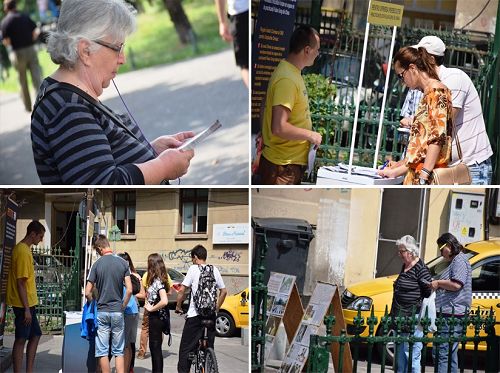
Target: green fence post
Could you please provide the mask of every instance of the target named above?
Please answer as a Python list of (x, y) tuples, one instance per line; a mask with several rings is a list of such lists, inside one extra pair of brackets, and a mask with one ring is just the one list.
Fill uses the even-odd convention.
[(500, 1), (497, 8), (497, 18), (493, 47), (493, 52), (492, 54), (495, 65), (493, 69), (493, 73), (491, 85), (492, 89), (492, 95), (489, 102), (489, 108), (487, 130), (491, 140), (496, 140), (496, 147), (494, 144), (494, 151), (496, 152), (496, 156), (494, 164), (494, 174), (495, 180), (492, 180), (492, 184), (500, 184), (500, 140), (498, 124), (500, 121), (499, 111), (497, 111), (497, 107), (499, 104), (498, 100), (500, 97), (499, 75), (500, 75), (500, 22), (498, 21), (500, 18)]

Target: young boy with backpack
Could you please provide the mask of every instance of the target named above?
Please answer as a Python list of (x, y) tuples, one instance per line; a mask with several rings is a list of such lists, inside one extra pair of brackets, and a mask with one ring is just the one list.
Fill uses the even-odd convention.
[[(202, 335), (203, 329), (201, 321), (205, 319), (209, 319), (214, 321), (212, 327), (208, 329), (209, 347), (214, 347), (215, 333), (215, 322), (217, 313), (225, 299), (227, 291), (218, 268), (212, 265), (206, 264), (207, 254), (207, 250), (201, 245), (197, 245), (191, 251), (191, 256), (193, 264), (189, 269), (178, 293), (177, 300), (176, 313), (182, 313), (182, 305), (184, 298), (186, 286), (191, 288), (191, 297), (188, 312), (181, 339), (179, 350), (178, 373), (189, 373), (191, 364), (188, 358), (189, 353), (195, 351), (198, 342)], [(217, 290), (219, 290), (219, 294), (217, 297)]]

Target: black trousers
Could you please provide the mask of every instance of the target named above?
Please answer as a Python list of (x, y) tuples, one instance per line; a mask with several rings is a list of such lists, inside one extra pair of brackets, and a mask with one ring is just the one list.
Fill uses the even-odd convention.
[[(198, 345), (199, 341), (203, 334), (203, 327), (201, 323), (202, 319), (200, 316), (194, 316), (187, 319), (183, 329), (179, 350), (178, 373), (189, 373), (190, 370), (191, 362), (188, 358), (189, 353), (195, 351)], [(209, 347), (214, 347), (215, 333), (215, 314), (213, 318), (214, 322), (213, 327), (208, 329), (208, 341)]]
[(163, 323), (159, 318), (159, 312), (154, 312), (149, 314), (149, 346), (151, 354), (152, 366), (152, 372), (157, 373), (162, 373), (163, 371), (162, 339), (162, 327)]

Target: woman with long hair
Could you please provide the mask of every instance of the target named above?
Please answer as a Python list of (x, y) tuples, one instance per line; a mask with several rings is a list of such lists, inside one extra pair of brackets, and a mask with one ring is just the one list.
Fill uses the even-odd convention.
[(135, 361), (135, 343), (137, 336), (137, 329), (139, 317), (139, 311), (137, 299), (145, 299), (145, 290), (142, 284), (140, 275), (136, 271), (131, 258), (127, 252), (117, 254), (122, 258), (128, 262), (131, 275), (139, 279), (140, 289), (139, 293), (132, 295), (124, 311), (125, 325), (125, 347), (124, 351), (125, 371), (128, 373), (133, 371)]
[(394, 57), (394, 69), (397, 77), (407, 86), (411, 89), (418, 89), (424, 93), (413, 119), (410, 129), (410, 137), (405, 159), (397, 163), (395, 167), (379, 170), (380, 175), (392, 178), (406, 174), (404, 181), (404, 185), (425, 185), (430, 183), (433, 169), (440, 167), (447, 167), (451, 159), (452, 117), (452, 103), (451, 92), (440, 80), (437, 73), (437, 66), (433, 57), (422, 47), (402, 47)]
[(162, 258), (159, 254), (153, 253), (148, 256), (147, 294), (144, 308), (148, 311), (149, 323), (149, 345), (151, 354), (152, 368), (152, 372), (163, 372), (163, 359), (161, 346), (162, 342), (163, 322), (160, 318), (160, 311), (165, 308), (168, 313), (168, 299), (167, 295), (170, 288), (170, 284), (166, 268)]

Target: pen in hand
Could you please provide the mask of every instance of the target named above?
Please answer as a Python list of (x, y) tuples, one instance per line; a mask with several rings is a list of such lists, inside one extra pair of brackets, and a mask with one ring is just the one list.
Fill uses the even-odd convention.
[(388, 165), (390, 161), (388, 160), (386, 160), (381, 167), (380, 170), (382, 170)]

